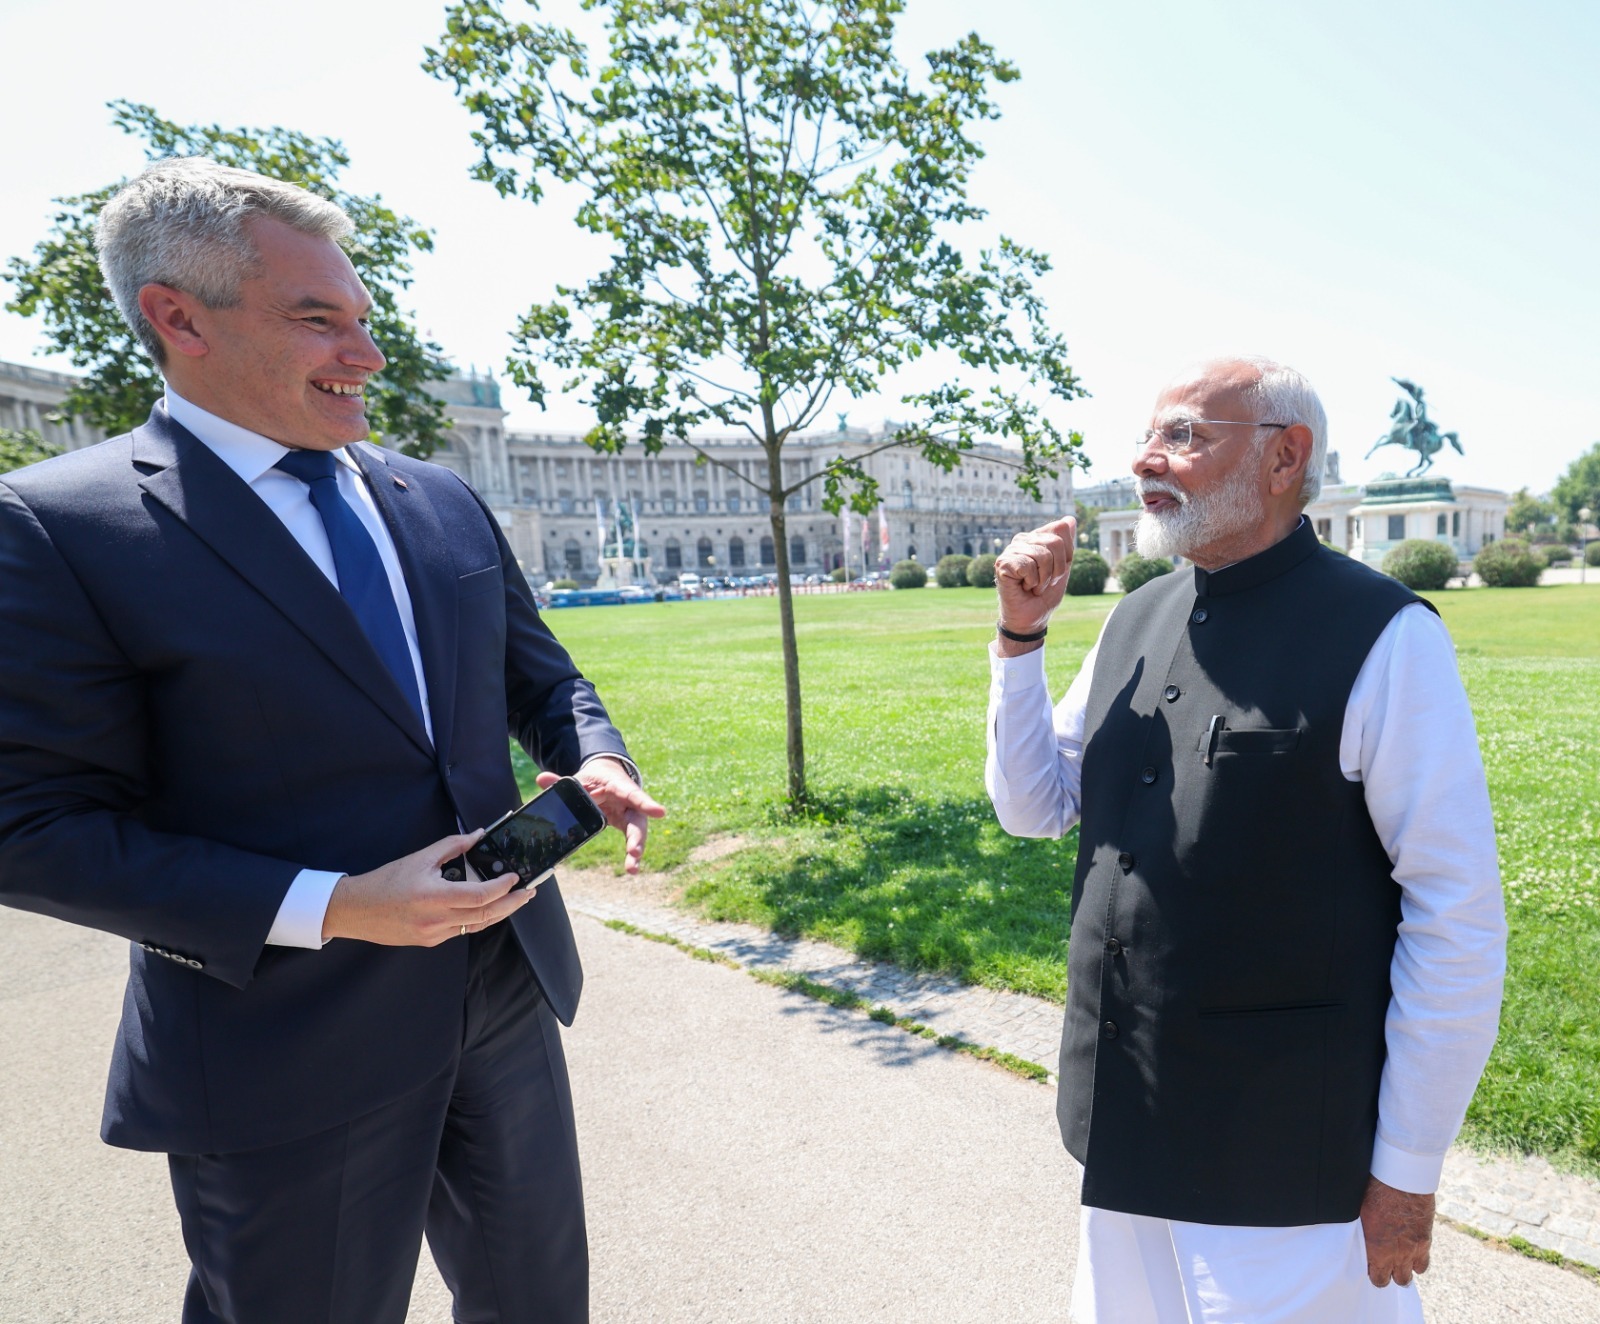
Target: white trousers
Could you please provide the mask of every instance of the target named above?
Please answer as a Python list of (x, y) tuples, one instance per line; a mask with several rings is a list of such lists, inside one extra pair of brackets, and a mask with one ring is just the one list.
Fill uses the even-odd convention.
[(1260, 1228), (1196, 1224), (1083, 1207), (1071, 1312), (1073, 1324), (1420, 1324), (1424, 1317), (1415, 1285), (1375, 1288), (1367, 1277), (1364, 1240), (1359, 1222), (1280, 1228)]

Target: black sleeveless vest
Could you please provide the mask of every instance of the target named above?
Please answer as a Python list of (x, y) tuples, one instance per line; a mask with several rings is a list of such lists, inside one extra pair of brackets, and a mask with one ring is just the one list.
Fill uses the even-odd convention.
[(1057, 1113), (1066, 1147), (1084, 1164), (1084, 1204), (1213, 1225), (1291, 1226), (1355, 1219), (1370, 1168), (1400, 892), (1364, 805), (1363, 787), (1341, 775), (1339, 748), (1347, 699), (1370, 648), (1397, 611), (1418, 599), (1400, 584), (1322, 546), (1304, 520), (1294, 533), (1263, 553), (1218, 572), (1178, 572), (1152, 581), (1118, 605), (1102, 637), (1088, 700), (1079, 855), (1073, 890), (1068, 994)]

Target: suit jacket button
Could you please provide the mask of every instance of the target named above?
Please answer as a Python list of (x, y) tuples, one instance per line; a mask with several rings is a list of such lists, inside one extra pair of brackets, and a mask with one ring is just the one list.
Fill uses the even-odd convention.
[(1121, 852), (1117, 858), (1117, 862), (1120, 868), (1125, 872), (1130, 871), (1135, 863), (1135, 859), (1134, 855), (1128, 852)]
[(1175, 701), (1180, 697), (1181, 691), (1177, 685), (1173, 684), (1168, 684), (1163, 691), (1163, 696), (1166, 701), (1170, 703)]
[(1117, 1038), (1119, 1033), (1119, 1029), (1116, 1023), (1108, 1020), (1103, 1023), (1101, 1029), (1102, 1036), (1109, 1040)]
[(1118, 939), (1112, 937), (1107, 940), (1105, 944), (1105, 951), (1114, 957), (1120, 954), (1123, 950), (1122, 945)]
[(1192, 612), (1191, 619), (1194, 624), (1202, 624), (1206, 622), (1209, 614), (1207, 609), (1203, 607), (1199, 607)]
[(1150, 785), (1155, 783), (1158, 777), (1157, 768), (1153, 767), (1146, 767), (1140, 774), (1141, 781), (1146, 785)]
[(184, 962), (187, 966), (193, 969), (198, 970), (203, 968), (203, 964), (199, 959), (189, 958)]

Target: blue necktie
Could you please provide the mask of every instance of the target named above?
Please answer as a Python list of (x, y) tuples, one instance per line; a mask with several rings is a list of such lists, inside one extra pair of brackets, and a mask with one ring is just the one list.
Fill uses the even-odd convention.
[(362, 628), (420, 718), (422, 714), (417, 678), (402, 623), (381, 557), (369, 532), (338, 490), (336, 460), (330, 452), (293, 449), (274, 466), (308, 484), (312, 504), (323, 522), (330, 544), (340, 592), (353, 611)]

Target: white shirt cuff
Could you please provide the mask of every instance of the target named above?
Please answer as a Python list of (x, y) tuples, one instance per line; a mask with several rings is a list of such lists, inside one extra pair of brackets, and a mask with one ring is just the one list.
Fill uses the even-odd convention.
[(266, 941), (270, 945), (320, 949), (325, 945), (322, 935), (326, 914), (334, 887), (346, 874), (305, 868), (296, 876), (285, 895)]
[(990, 641), (989, 648), (991, 667), (991, 682), (1001, 682), (1007, 688), (1023, 688), (1046, 683), (1044, 660), (1046, 649), (1039, 648), (1013, 656), (1003, 656), (999, 653), (997, 641)]
[(1415, 1194), (1429, 1194), (1436, 1191), (1440, 1183), (1445, 1154), (1417, 1154), (1392, 1146), (1379, 1135), (1375, 1140), (1370, 1173), (1383, 1183), (1400, 1191)]

